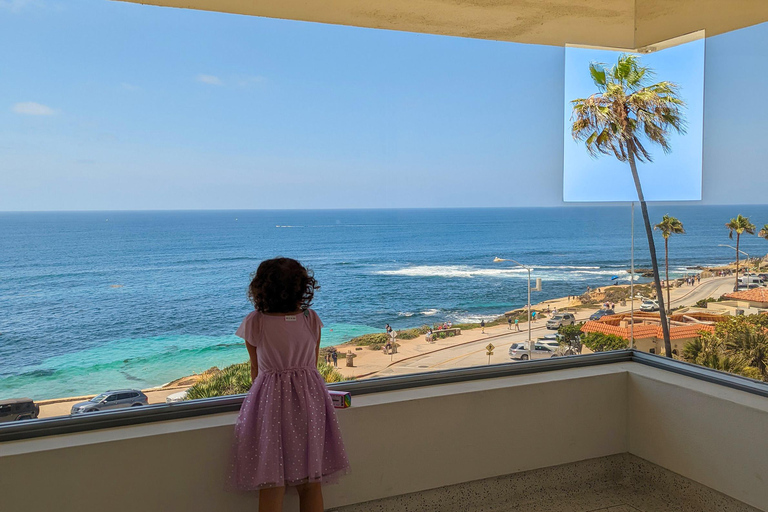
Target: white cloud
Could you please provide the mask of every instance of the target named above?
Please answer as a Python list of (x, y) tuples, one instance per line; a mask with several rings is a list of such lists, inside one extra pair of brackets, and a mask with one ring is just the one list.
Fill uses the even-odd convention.
[(196, 77), (197, 81), (207, 84), (212, 85), (223, 85), (223, 83), (218, 76), (211, 75), (201, 74)]
[(25, 115), (46, 116), (53, 115), (57, 112), (51, 108), (42, 104), (34, 102), (20, 102), (22, 103), (17, 103), (12, 106), (12, 111), (16, 113)]

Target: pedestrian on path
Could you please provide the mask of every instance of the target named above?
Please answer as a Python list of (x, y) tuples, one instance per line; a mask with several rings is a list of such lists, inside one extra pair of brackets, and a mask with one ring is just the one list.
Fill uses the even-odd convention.
[(338, 356), (336, 351), (334, 351), (333, 350), (332, 355), (333, 366), (336, 367), (338, 366), (337, 361)]
[(484, 333), (485, 323), (484, 319), (481, 319), (481, 324), (480, 322), (481, 329), (481, 333), (485, 334)]
[(513, 317), (509, 316), (507, 317), (508, 329), (509, 330), (513, 329), (512, 328), (512, 318)]
[(514, 322), (516, 331), (519, 332), (520, 330), (519, 323), (519, 319), (517, 318), (516, 317)]

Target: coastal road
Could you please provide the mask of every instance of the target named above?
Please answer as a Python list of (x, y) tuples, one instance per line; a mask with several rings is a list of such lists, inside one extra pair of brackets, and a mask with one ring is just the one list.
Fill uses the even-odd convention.
[[(488, 333), (485, 337), (472, 342), (415, 357), (395, 364), (376, 373), (375, 376), (389, 376), (444, 369), (476, 366), (488, 364), (488, 358), (485, 347), (489, 342), (496, 346), (490, 360), (491, 365), (513, 361), (509, 358), (508, 351), (512, 343), (528, 341), (528, 335), (526, 326), (521, 325), (521, 332), (510, 332), (505, 330)], [(697, 301), (710, 297), (716, 298), (733, 290), (733, 277), (707, 278), (694, 287), (684, 286), (671, 290), (672, 307), (694, 305)], [(545, 320), (532, 323), (531, 337), (535, 340), (543, 335), (556, 332), (545, 328)], [(590, 309), (576, 312), (577, 321), (585, 321), (594, 310)], [(615, 308), (617, 313), (629, 312), (630, 305)], [(640, 301), (635, 299), (635, 308), (639, 311)]]

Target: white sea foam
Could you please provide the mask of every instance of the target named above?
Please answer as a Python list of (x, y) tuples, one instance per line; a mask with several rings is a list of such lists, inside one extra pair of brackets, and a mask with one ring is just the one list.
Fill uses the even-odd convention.
[(425, 316), (431, 316), (435, 315), (440, 312), (439, 311), (438, 309), (429, 309), (422, 311), (419, 313)]
[(515, 276), (526, 270), (522, 269), (510, 269), (506, 268), (492, 269), (487, 269), (456, 265), (435, 266), (428, 265), (412, 266), (391, 270), (380, 270), (375, 274), (386, 275), (416, 277), (455, 277), (462, 278), (485, 277), (496, 277)]
[[(527, 278), (527, 270), (521, 267), (483, 268), (464, 265), (416, 265), (395, 269), (381, 270), (374, 272), (379, 275), (414, 277), (470, 278)], [(602, 269), (596, 266), (538, 266), (533, 268), (533, 277), (540, 277), (544, 279), (561, 279), (579, 277), (613, 276), (618, 275), (628, 281), (629, 276), (625, 275), (626, 271), (619, 269)]]
[(482, 320), (490, 321), (495, 319), (500, 315), (480, 315), (462, 314), (456, 313), (458, 314), (450, 315), (450, 317), (454, 323), (478, 323)]
[(396, 314), (400, 317), (410, 317), (414, 315), (416, 313), (412, 312), (399, 312)]

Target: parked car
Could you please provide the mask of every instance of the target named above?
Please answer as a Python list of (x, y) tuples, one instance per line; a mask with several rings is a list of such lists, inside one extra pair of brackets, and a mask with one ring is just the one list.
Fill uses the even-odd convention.
[(575, 325), (575, 316), (571, 313), (558, 313), (548, 320), (546, 324), (547, 329), (558, 329), (562, 325)]
[(176, 403), (181, 402), (186, 400), (187, 396), (188, 390), (184, 390), (168, 395), (166, 398), (166, 403)]
[(765, 284), (764, 280), (761, 277), (753, 275), (749, 275), (747, 276), (743, 276), (739, 278), (739, 285), (747, 285), (756, 284), (761, 286)]
[(763, 285), (762, 284), (754, 283), (750, 283), (748, 284), (740, 284), (736, 287), (734, 287), (734, 291), (740, 291), (758, 288), (763, 287)]
[(99, 411), (104, 410), (111, 410), (137, 406), (148, 405), (148, 398), (144, 393), (138, 390), (124, 389), (126, 390), (113, 390), (102, 393), (88, 401), (78, 403), (72, 406), (71, 414), (79, 414)]
[(613, 315), (615, 314), (614, 310), (610, 309), (601, 309), (590, 315), (589, 320), (594, 320), (592, 321), (598, 320), (605, 316)]
[(0, 400), (0, 423), (22, 420), (33, 419), (37, 418), (39, 414), (39, 407), (31, 398), (21, 398), (15, 399)]
[(646, 299), (642, 303), (640, 307), (641, 312), (642, 311), (649, 312), (659, 311), (659, 307), (658, 302), (651, 300)]
[[(533, 359), (544, 359), (553, 357), (557, 357), (560, 355), (560, 351), (542, 343), (536, 342), (534, 345)], [(518, 360), (528, 360), (529, 358), (527, 343), (515, 343), (510, 347), (509, 352), (510, 358)]]

